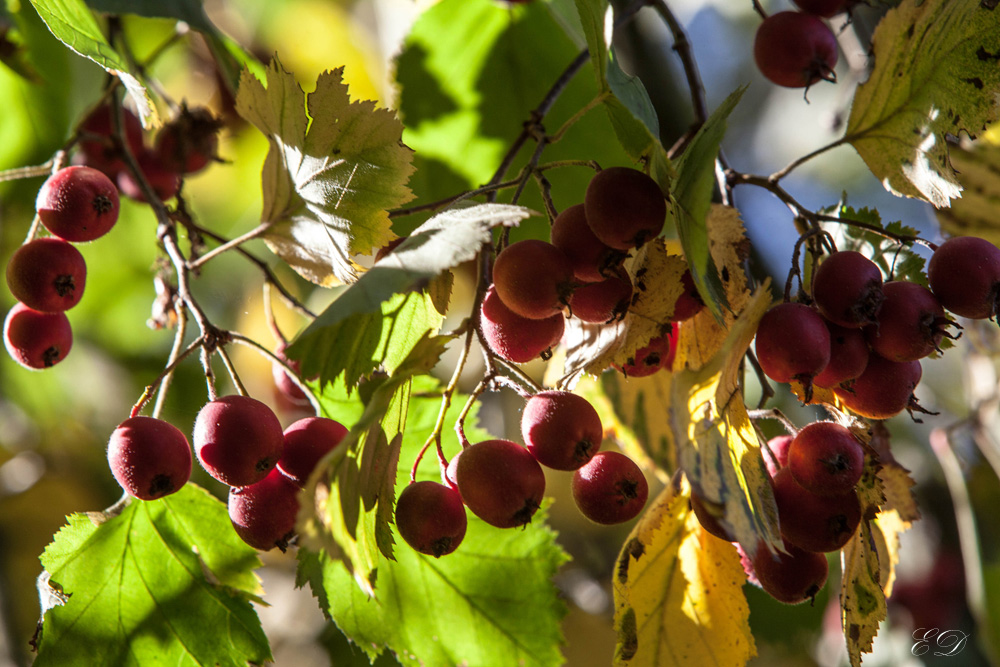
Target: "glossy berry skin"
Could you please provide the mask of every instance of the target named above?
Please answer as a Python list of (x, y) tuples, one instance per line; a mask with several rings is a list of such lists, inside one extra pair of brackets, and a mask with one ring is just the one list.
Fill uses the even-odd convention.
[(832, 422), (814, 422), (802, 428), (793, 440), (788, 451), (788, 468), (792, 477), (805, 489), (820, 496), (835, 496), (852, 490), (861, 478), (864, 468), (864, 451), (861, 444), (847, 428)]
[(244, 542), (258, 550), (265, 551), (277, 547), (283, 551), (287, 548), (289, 540), (294, 536), (296, 519), (299, 509), (298, 496), (301, 490), (296, 484), (274, 468), (261, 480), (251, 485), (231, 488), (228, 499), (228, 512), (235, 531)]
[(508, 308), (524, 318), (533, 319), (545, 319), (561, 312), (575, 286), (572, 267), (568, 259), (555, 245), (539, 240), (531, 239), (513, 243), (497, 255), (493, 270), (493, 279), (497, 294)]
[(461, 543), (467, 530), (467, 518), (461, 495), (451, 487), (431, 481), (419, 481), (410, 484), (402, 491), (397, 501), (395, 511), (395, 522), (401, 537), (417, 552), (437, 557), (452, 553)]
[(24, 368), (32, 370), (39, 370), (51, 367), (65, 358), (72, 346), (73, 339), (71, 327), (68, 319), (63, 312), (45, 313), (34, 310), (18, 302), (7, 314), (4, 324), (4, 342), (9, 355)]
[[(113, 112), (109, 105), (102, 105), (94, 110), (80, 125), (81, 139), (78, 146), (85, 165), (100, 170), (112, 179), (126, 166), (122, 157), (122, 150), (115, 136)], [(133, 156), (139, 155), (144, 149), (143, 130), (140, 120), (128, 109), (122, 107), (122, 122), (127, 145)]]
[(820, 263), (815, 272), (812, 287), (815, 304), (821, 314), (831, 322), (845, 328), (859, 328), (874, 323), (884, 298), (882, 274), (877, 265), (858, 251), (841, 251), (830, 254)]
[(994, 318), (1000, 309), (1000, 249), (985, 239), (970, 236), (950, 238), (940, 245), (930, 258), (927, 269), (928, 280), (931, 290), (944, 308), (959, 316), (975, 319)]
[(44, 312), (59, 312), (67, 310), (76, 305), (82, 297), (86, 279), (86, 264), (82, 255), (72, 244), (57, 238), (37, 238), (18, 248), (11, 257), (6, 269), (6, 280), (12, 294), (20, 301), (32, 309)]
[(752, 560), (740, 546), (739, 550), (741, 561), (751, 583), (760, 587), (779, 602), (792, 605), (813, 600), (825, 584), (828, 576), (828, 561), (822, 553), (805, 551), (785, 541), (784, 546), (786, 553), (774, 554), (768, 550), (763, 541), (759, 541)]
[(838, 58), (838, 50), (836, 37), (825, 23), (813, 15), (791, 11), (785, 11), (772, 14), (762, 21), (756, 33), (754, 45), (754, 58), (758, 68), (764, 76), (777, 85), (795, 88), (807, 87), (823, 79), (833, 79), (833, 71)]
[(547, 467), (558, 470), (576, 470), (589, 461), (600, 447), (603, 436), (603, 428), (598, 414), (590, 402), (578, 395), (565, 391), (549, 390), (537, 393), (526, 402), (521, 421), (521, 433), (528, 450), (538, 462)]
[(625, 167), (611, 167), (598, 172), (591, 180), (586, 190), (584, 202), (586, 219), (595, 236), (607, 246), (622, 251), (629, 251), (658, 236), (663, 228), (666, 216), (666, 200), (658, 184), (643, 172)]
[(795, 436), (790, 435), (782, 435), (769, 439), (765, 445), (773, 455), (773, 457), (769, 456), (765, 453), (762, 454), (769, 473), (773, 477), (782, 468), (788, 465), (788, 451)]
[(626, 271), (621, 269), (614, 275), (601, 281), (578, 286), (569, 299), (570, 309), (573, 315), (583, 321), (593, 323), (606, 323), (623, 319), (627, 313), (633, 296), (633, 284)]
[(269, 407), (260, 401), (247, 396), (231, 395), (219, 398), (206, 404), (196, 417), (193, 434), (193, 442), (198, 459), (207, 472), (219, 481), (233, 487), (248, 486), (260, 481), (273, 469), (281, 456), (284, 444), (284, 437), (280, 423)]
[(501, 528), (517, 527), (528, 524), (540, 505), (544, 495), (545, 485), (544, 471), (536, 460), (525, 448), (507, 440), (496, 439), (476, 443), (464, 449), (457, 461), (455, 476), (462, 499), (471, 512), (488, 524)]
[(820, 496), (805, 489), (793, 478), (788, 467), (782, 469), (773, 477), (774, 493), (782, 536), (789, 543), (807, 551), (826, 552), (839, 550), (852, 538), (861, 520), (861, 510), (859, 498), (853, 489), (845, 493), (833, 496)]
[(829, 18), (848, 10), (851, 5), (855, 4), (855, 0), (792, 0), (803, 12), (825, 18)]
[(912, 361), (925, 357), (937, 349), (946, 333), (946, 328), (951, 322), (947, 317), (940, 303), (928, 289), (918, 284), (905, 281), (892, 281), (883, 286), (885, 298), (875, 324), (865, 328), (866, 338), (873, 352), (887, 359), (899, 362)]
[(522, 317), (508, 308), (496, 293), (492, 285), (484, 297), (480, 312), (480, 328), (487, 345), (493, 353), (508, 361), (516, 363), (524, 363), (545, 355), (549, 349), (557, 344), (564, 333), (565, 319), (560, 313), (541, 320), (534, 320)]
[(654, 338), (645, 346), (636, 351), (634, 355), (621, 367), (616, 367), (627, 377), (645, 377), (653, 374), (662, 369), (671, 370), (675, 359), (678, 337), (678, 327), (674, 324), (666, 333)]
[(824, 370), (830, 359), (830, 341), (829, 332), (823, 319), (815, 310), (803, 304), (787, 302), (772, 306), (761, 319), (756, 336), (756, 354), (764, 373), (770, 378), (778, 382), (800, 381), (809, 390), (813, 378)]
[(36, 210), (43, 224), (53, 235), (71, 242), (85, 242), (94, 240), (106, 234), (117, 222), (119, 211), (119, 196), (115, 185), (100, 171), (84, 166), (71, 166), (59, 170), (44, 182), (36, 198)]
[(578, 281), (586, 283), (599, 282), (619, 268), (627, 255), (623, 251), (616, 250), (601, 242), (594, 234), (587, 222), (583, 204), (576, 204), (565, 209), (554, 219), (551, 230), (551, 243), (563, 252), (570, 261), (574, 276)]
[[(279, 363), (272, 363), (272, 379), (278, 391), (293, 405), (302, 406), (309, 405), (309, 401), (305, 393), (299, 385), (293, 381), (288, 372)], [(275, 351), (275, 355), (281, 359), (299, 374), (301, 365), (299, 361), (290, 359), (285, 354), (286, 345), (282, 344)]]
[(599, 452), (585, 465), (575, 472), (572, 481), (572, 489), (574, 500), (583, 515), (594, 522), (609, 525), (625, 522), (635, 517), (642, 511), (648, 497), (648, 484), (640, 469), (630, 458), (616, 451)]
[(822, 372), (813, 378), (813, 384), (823, 388), (831, 388), (859, 377), (864, 371), (867, 366), (870, 355), (869, 346), (862, 330), (842, 327), (828, 321), (827, 326), (829, 331), (831, 343), (830, 361)]
[(188, 482), (192, 468), (191, 448), (185, 435), (173, 425), (163, 420), (144, 416), (137, 416), (126, 420), (117, 427), (110, 437), (107, 455), (110, 468), (115, 478), (125, 491), (135, 498), (148, 501), (157, 499), (176, 492)]
[(275, 467), (300, 486), (304, 485), (320, 460), (340, 443), (348, 433), (348, 429), (336, 420), (320, 417), (309, 417), (298, 420), (284, 430), (283, 449)]
[(897, 362), (885, 359), (873, 353), (864, 373), (856, 379), (834, 389), (835, 393), (848, 409), (861, 416), (871, 419), (887, 419), (917, 404), (913, 393), (922, 376), (922, 369), (919, 361)]
[[(179, 173), (163, 163), (159, 155), (152, 151), (145, 151), (136, 156), (138, 165), (157, 198), (164, 202), (171, 199), (179, 192), (180, 180)], [(117, 176), (117, 185), (122, 194), (138, 202), (148, 202), (145, 194), (131, 171), (126, 169), (119, 172)]]

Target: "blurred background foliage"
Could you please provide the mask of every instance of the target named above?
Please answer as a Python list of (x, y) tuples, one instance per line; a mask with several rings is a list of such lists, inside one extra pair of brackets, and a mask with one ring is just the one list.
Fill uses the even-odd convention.
[[(410, 183), (420, 204), (486, 183), (532, 109), (583, 43), (572, 37), (573, 0), (541, 0), (528, 8), (491, 0), (470, 0), (467, 11), (475, 16), (491, 3), (490, 22), (472, 25), (438, 12), (425, 0), (207, 0), (204, 9), (218, 28), (263, 60), (276, 53), (308, 92), (321, 71), (343, 66), (352, 96), (400, 109), (418, 170)], [(120, 221), (108, 236), (80, 247), (88, 264), (86, 296), (69, 315), (75, 334), (74, 352), (54, 370), (32, 374), (0, 354), (0, 667), (31, 663), (27, 645), (39, 616), (34, 579), (41, 570), (37, 557), (69, 513), (107, 507), (121, 495), (104, 459), (107, 437), (163, 366), (173, 338), (146, 325), (156, 295), (153, 280), (158, 258), (153, 214), (146, 206), (124, 201)], [(943, 413), (920, 424), (899, 417), (891, 422), (895, 456), (912, 471), (924, 518), (905, 537), (894, 604), (867, 665), (997, 664), (995, 624), (1000, 593), (1000, 526), (989, 516), (1000, 497), (996, 473), (997, 330), (989, 322), (971, 328), (948, 357), (925, 364), (922, 404)], [(724, 150), (734, 168), (765, 174), (838, 137), (878, 11), (864, 6), (840, 35), (844, 51), (838, 86), (815, 86), (805, 102), (800, 90), (779, 89), (764, 82), (748, 57), (758, 19), (749, 0), (674, 0), (670, 3), (688, 30), (711, 109), (739, 85), (751, 84), (730, 122)], [(227, 161), (185, 181), (183, 194), (196, 220), (226, 238), (256, 226), (260, 208), (259, 172), (268, 143), (237, 116), (203, 38), (194, 30), (177, 35), (174, 21), (125, 15), (121, 27), (138, 61), (167, 44), (148, 71), (175, 100), (207, 106), (227, 120), (219, 153)], [(0, 3), (0, 26), (33, 76), (28, 79), (0, 65), (0, 170), (42, 163), (65, 143), (74, 125), (100, 98), (107, 74), (57, 43), (25, 0)], [(610, 529), (589, 524), (571, 507), (566, 476), (550, 476), (551, 520), (572, 558), (556, 579), (571, 606), (565, 624), (567, 665), (609, 665), (614, 646), (609, 578), (627, 526)], [(259, 609), (279, 665), (368, 664), (321, 615), (307, 592), (293, 588), (294, 559), (267, 553), (261, 574), (271, 607)], [(845, 658), (836, 610), (836, 581), (831, 581), (813, 606), (785, 607), (747, 586), (760, 665), (841, 665)], [(847, 191), (851, 205), (878, 207), (885, 221), (902, 220), (935, 241), (937, 227), (928, 206), (889, 196), (852, 150), (843, 147), (809, 163), (785, 181), (801, 202), (816, 208), (836, 203)], [(655, 15), (643, 13), (617, 36), (623, 65), (642, 77), (660, 116), (662, 144), (669, 147), (691, 122), (690, 98), (667, 30)], [(231, 252), (207, 265), (194, 288), (215, 323), (275, 346), (263, 314), (260, 272)], [(755, 250), (752, 270), (784, 282), (795, 234), (788, 210), (762, 190), (743, 188), (735, 194)], [(604, 165), (628, 163), (602, 115), (590, 114), (545, 155), (545, 159), (594, 159)], [(0, 182), (0, 264), (21, 244), (31, 223), (40, 178)], [(200, 366), (182, 363), (165, 404), (164, 416), (186, 431), (206, 397)], [(286, 425), (304, 414), (275, 395), (268, 361), (240, 347), (235, 362), (251, 394), (273, 405)], [(923, 626), (968, 632), (970, 644), (958, 657), (913, 656), (911, 632)], [(435, 38), (446, 38), (452, 20), (471, 57), (488, 59), (487, 76), (470, 80), (459, 62), (434, 60)], [(493, 432), (517, 438), (519, 398), (500, 393), (484, 397), (483, 420)], [(575, 78), (546, 122), (550, 132), (590, 100), (597, 89), (588, 69)], [(301, 280), (255, 241), (247, 247), (267, 262), (290, 289), (318, 312), (333, 297)], [(568, 167), (551, 173), (553, 196), (559, 209), (581, 200), (589, 170)], [(931, 449), (931, 428), (953, 425), (972, 414), (980, 419), (980, 429), (956, 427), (947, 453)], [(800, 425), (819, 416), (782, 393), (776, 403)], [(459, 275), (453, 305), (460, 320), (471, 299), (470, 282)], [(278, 322), (289, 337), (305, 323), (275, 300)], [(430, 10), (400, 59), (394, 60), (414, 19)], [(451, 67), (446, 92), (423, 71)], [(396, 219), (396, 232), (403, 235), (424, 219), (421, 215)], [(541, 237), (547, 233), (537, 218), (516, 235)], [(223, 490), (196, 467), (193, 479), (222, 496)], [(530, 188), (523, 202), (541, 211), (539, 193)], [(14, 305), (8, 290), (0, 290), (0, 314)], [(761, 3), (771, 12), (790, 7), (788, 0)], [(453, 108), (454, 101), (477, 108), (476, 114)], [(760, 396), (751, 378), (748, 403)], [(527, 369), (541, 378), (541, 363)], [(395, 664), (387, 655), (376, 664)]]

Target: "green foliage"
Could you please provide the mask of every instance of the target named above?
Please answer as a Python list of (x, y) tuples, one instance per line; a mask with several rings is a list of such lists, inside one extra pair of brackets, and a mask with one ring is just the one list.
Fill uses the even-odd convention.
[(840, 250), (857, 250), (870, 257), (879, 267), (885, 276), (890, 276), (895, 280), (906, 280), (927, 286), (925, 267), (926, 260), (915, 252), (909, 246), (894, 242), (892, 238), (904, 238), (913, 239), (918, 237), (918, 231), (897, 220), (884, 226), (879, 211), (865, 207), (858, 210), (842, 204), (836, 212), (837, 217), (847, 220), (856, 221), (886, 232), (882, 234), (857, 226), (845, 226), (844, 230), (849, 243)]
[[(262, 591), (252, 570), (260, 564), (255, 552), (233, 533), (225, 505), (190, 483), (178, 493), (152, 502), (134, 501), (117, 516), (74, 514), (40, 558), (51, 578), (49, 585), (65, 594), (65, 602), (46, 610), (36, 665), (69, 665), (88, 664), (123, 665), (239, 665), (271, 659), (268, 643), (251, 604)], [(220, 641), (221, 630), (225, 629), (225, 641)]]

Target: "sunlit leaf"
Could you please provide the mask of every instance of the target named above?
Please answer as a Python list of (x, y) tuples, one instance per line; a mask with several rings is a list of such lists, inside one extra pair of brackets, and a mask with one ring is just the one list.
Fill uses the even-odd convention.
[(252, 570), (260, 565), (256, 551), (242, 542), (233, 530), (224, 504), (190, 483), (174, 494), (152, 502), (134, 501), (119, 514), (98, 524), (85, 515), (75, 513), (40, 558), (50, 577), (50, 586), (58, 585), (67, 597), (65, 603), (46, 611), (36, 665), (79, 665), (83, 655), (89, 665), (227, 665), (235, 667), (271, 659), (269, 645), (250, 602), (259, 599), (260, 586)]
[(618, 637), (614, 665), (633, 667), (685, 667), (689, 665), (725, 665), (740, 667), (756, 654), (755, 642), (749, 628), (749, 609), (742, 590), (745, 577), (737, 552), (732, 545), (705, 532), (688, 506), (688, 497), (668, 486), (647, 509), (624, 544), (614, 575), (615, 625)]
[(950, 158), (963, 192), (962, 197), (954, 201), (952, 207), (935, 212), (943, 230), (953, 235), (969, 235), (984, 238), (995, 244), (1000, 243), (1000, 181), (996, 178), (1000, 169), (1000, 144), (980, 140), (968, 145), (951, 145)]
[(267, 68), (265, 83), (244, 70), (236, 102), (237, 111), (268, 137), (270, 146), (262, 173), (264, 200), (261, 220), (269, 225), (263, 237), (271, 249), (304, 277), (323, 286), (356, 280), (355, 254), (369, 254), (392, 239), (388, 210), (409, 201), (413, 197), (406, 184), (412, 171), (412, 151), (401, 142), (402, 125), (391, 110), (378, 109), (372, 101), (350, 101), (347, 86), (342, 82), (343, 68), (321, 73), (314, 92), (307, 94), (275, 57)]
[(999, 114), (995, 98), (1000, 89), (1000, 37), (995, 6), (974, 0), (907, 0), (887, 12), (873, 34), (874, 68), (869, 79), (855, 93), (844, 139), (856, 148), (873, 173), (891, 193), (924, 199), (939, 208), (947, 207), (963, 190), (948, 159), (947, 135), (978, 134)]
[(864, 519), (859, 530), (842, 550), (842, 574), (841, 595), (842, 623), (850, 661), (853, 667), (859, 667), (862, 659), (861, 654), (870, 652), (880, 624), (886, 618), (887, 610), (885, 597), (880, 580), (880, 568), (876, 546), (869, 520)]

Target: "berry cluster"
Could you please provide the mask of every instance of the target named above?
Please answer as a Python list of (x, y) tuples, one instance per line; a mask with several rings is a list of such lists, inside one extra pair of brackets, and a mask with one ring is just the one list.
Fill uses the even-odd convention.
[(399, 496), (396, 509), (396, 523), (402, 537), (418, 552), (439, 557), (456, 550), (465, 535), (467, 520), (462, 504), (485, 522), (500, 528), (519, 527), (530, 522), (543, 500), (546, 481), (542, 466), (561, 471), (573, 471), (572, 490), (578, 508), (588, 519), (603, 524), (617, 524), (632, 519), (643, 509), (648, 496), (648, 485), (639, 467), (625, 455), (612, 451), (598, 452), (603, 436), (603, 428), (597, 412), (586, 399), (566, 391), (541, 391), (528, 399), (522, 415), (521, 428), (525, 446), (503, 439), (488, 440), (469, 445), (459, 452), (442, 472), (443, 483), (424, 481), (411, 483)]

